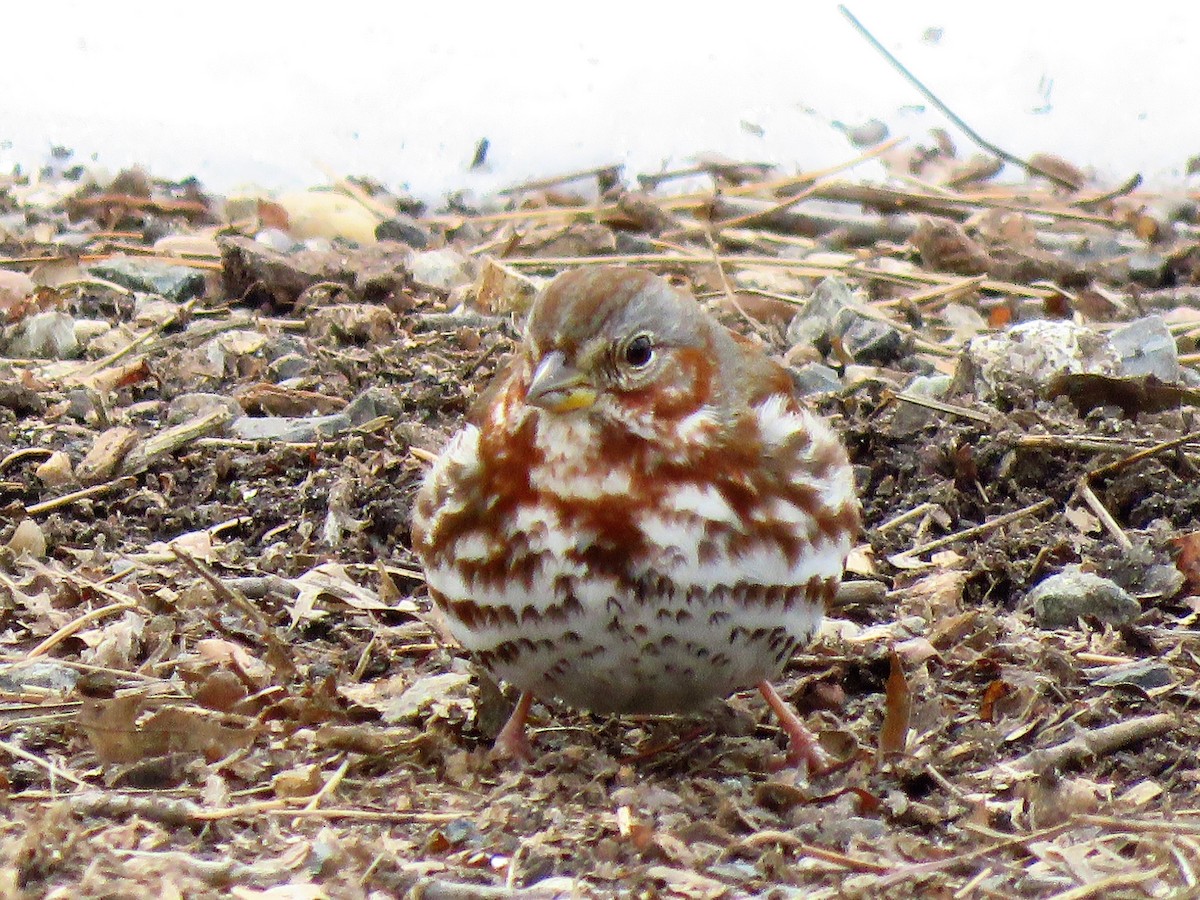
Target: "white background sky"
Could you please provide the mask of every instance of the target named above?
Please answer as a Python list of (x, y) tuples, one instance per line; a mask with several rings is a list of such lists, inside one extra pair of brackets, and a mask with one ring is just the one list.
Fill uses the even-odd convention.
[[(854, 153), (830, 123), (883, 119), (896, 132), (923, 137), (931, 126), (948, 124), (938, 113), (913, 111), (924, 101), (855, 33), (830, 2), (729, 3), (596, 0), (586, 3), (462, 2), (267, 2), (212, 0), (195, 4), (63, 1), (4, 5), (4, 85), (0, 109), (0, 168), (39, 160), (52, 143), (65, 144), (113, 169), (137, 161), (166, 176), (196, 175), (216, 190), (251, 182), (274, 188), (322, 184), (326, 172), (369, 175), (428, 197), (459, 187), (485, 187), (595, 164), (625, 161), (634, 173), (680, 164), (697, 151), (711, 151), (803, 169), (842, 161)], [(1156, 179), (1180, 178), (1187, 158), (1200, 153), (1200, 105), (1194, 101), (1200, 66), (1200, 3), (1079, 4), (1012, 0), (1005, 4), (852, 0), (847, 4), (895, 54), (983, 135), (1017, 154), (1051, 151), (1119, 180), (1135, 170)], [(484, 135), (491, 141), (490, 174), (466, 174), (475, 144)], [(931, 26), (943, 29), (940, 43), (921, 39)], [(756, 137), (741, 122), (763, 129)]]

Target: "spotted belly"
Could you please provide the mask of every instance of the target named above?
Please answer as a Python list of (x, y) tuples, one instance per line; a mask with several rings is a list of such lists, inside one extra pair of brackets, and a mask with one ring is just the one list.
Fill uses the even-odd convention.
[[(798, 563), (805, 576), (787, 584), (757, 582), (729, 575), (755, 563), (747, 558), (711, 568), (687, 568), (687, 581), (661, 573), (678, 567), (679, 556), (662, 547), (657, 570), (622, 576), (590, 571), (570, 554), (539, 553), (529, 580), (470, 578), (462, 565), (427, 571), (432, 596), (446, 615), (453, 635), (484, 667), (519, 689), (602, 713), (668, 713), (693, 709), (778, 676), (797, 647), (811, 639), (840, 580), (840, 558), (835, 569)], [(529, 570), (520, 553), (510, 558), (513, 570)]]

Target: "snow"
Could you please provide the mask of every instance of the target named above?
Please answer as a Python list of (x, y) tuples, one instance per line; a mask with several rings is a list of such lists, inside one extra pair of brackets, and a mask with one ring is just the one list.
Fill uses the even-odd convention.
[[(69, 1), (6, 7), (6, 97), (0, 125), (0, 170), (41, 162), (52, 144), (62, 144), (112, 170), (138, 161), (166, 177), (196, 176), (218, 191), (253, 182), (269, 188), (304, 187), (342, 174), (363, 174), (431, 199), (463, 186), (480, 191), (591, 165), (625, 162), (628, 174), (678, 167), (702, 150), (804, 170), (841, 162), (857, 154), (832, 122), (856, 125), (874, 116), (898, 133), (926, 141), (929, 127), (947, 126), (963, 153), (970, 143), (922, 99), (851, 27), (831, 3), (508, 3), (259, 3), (212, 0), (197, 5)], [(984, 136), (1019, 156), (1050, 151), (1117, 181), (1138, 170), (1153, 181), (1181, 177), (1187, 158), (1200, 153), (1200, 117), (1188, 95), (1200, 49), (1200, 3), (1146, 2), (1113, 15), (1083, 4), (1011, 2), (1006, 5), (855, 0), (847, 5), (893, 53)], [(467, 171), (477, 143), (484, 136), (491, 142), (484, 172)], [(940, 41), (925, 39), (928, 28), (941, 28)]]

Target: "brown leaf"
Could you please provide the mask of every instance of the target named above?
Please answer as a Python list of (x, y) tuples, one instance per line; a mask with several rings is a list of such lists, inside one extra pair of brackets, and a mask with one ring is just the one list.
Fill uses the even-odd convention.
[(1127, 417), (1139, 413), (1160, 412), (1185, 405), (1200, 406), (1200, 389), (1165, 383), (1153, 375), (1113, 376), (1096, 373), (1061, 373), (1052, 380), (1047, 389), (1048, 398), (1067, 396), (1083, 415), (1101, 406), (1118, 406)]
[(141, 695), (133, 694), (114, 698), (85, 699), (77, 715), (77, 722), (86, 734), (98, 758), (105, 763), (130, 763), (152, 756), (162, 755), (167, 748), (162, 734), (138, 731), (136, 721), (145, 698)]
[(996, 713), (995, 706), (997, 702), (1011, 694), (1013, 690), (1010, 684), (1000, 678), (991, 682), (985, 690), (980, 706), (979, 716), (982, 721), (989, 722), (996, 722)]
[(909, 241), (917, 248), (925, 265), (937, 271), (951, 272), (964, 275), (978, 275), (987, 272), (993, 261), (986, 250), (968, 235), (959, 223), (946, 219), (924, 218), (912, 234)]
[(911, 690), (904, 673), (900, 655), (893, 650), (890, 655), (890, 672), (886, 686), (885, 712), (878, 745), (880, 755), (885, 756), (902, 753), (905, 749), (910, 723), (912, 707), (912, 699)]
[(1172, 538), (1171, 542), (1176, 549), (1175, 563), (1177, 568), (1185, 578), (1191, 593), (1197, 593), (1200, 588), (1200, 531), (1194, 531)]
[(209, 762), (221, 758), (238, 749), (249, 747), (257, 732), (248, 726), (249, 720), (224, 718), (193, 707), (165, 706), (142, 718), (141, 712), (150, 699), (143, 695), (133, 694), (111, 698), (85, 700), (76, 719), (87, 735), (99, 759), (106, 763), (131, 763), (181, 752), (202, 753)]

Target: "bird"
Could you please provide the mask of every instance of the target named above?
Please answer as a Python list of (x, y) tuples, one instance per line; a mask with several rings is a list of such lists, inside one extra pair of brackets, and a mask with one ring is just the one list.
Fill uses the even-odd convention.
[(690, 294), (646, 269), (599, 264), (558, 274), (535, 298), (517, 351), (486, 388), (417, 488), (412, 515), (412, 546), (423, 567), (429, 594), (455, 639), (489, 672), (520, 691), (516, 707), (494, 742), (495, 754), (526, 762), (535, 757), (525, 728), (534, 698), (604, 714), (663, 714), (701, 709), (736, 692), (758, 687), (788, 737), (788, 762), (816, 773), (830, 764), (817, 739), (773, 686), (796, 649), (811, 641), (838, 586), (860, 525), (860, 506), (845, 445), (831, 425), (801, 402), (789, 372), (749, 339), (728, 329)]

